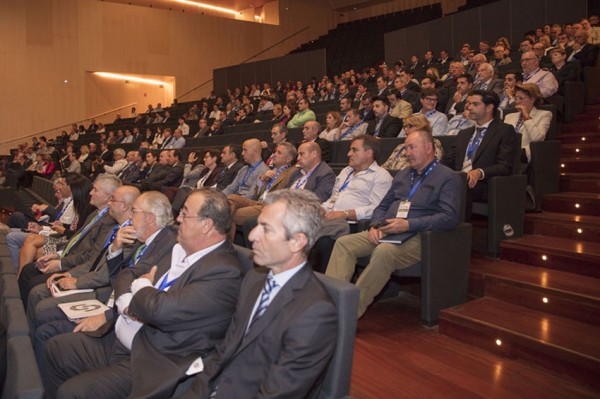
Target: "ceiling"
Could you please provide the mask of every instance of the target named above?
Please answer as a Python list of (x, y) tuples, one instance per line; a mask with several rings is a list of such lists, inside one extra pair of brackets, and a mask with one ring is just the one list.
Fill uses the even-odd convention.
[[(100, 0), (103, 1), (137, 6), (150, 7), (162, 9), (170, 9), (178, 11), (185, 10), (185, 12), (202, 12), (202, 9), (189, 5), (179, 3), (173, 0)], [(224, 8), (231, 9), (238, 11), (254, 7), (262, 7), (265, 3), (270, 3), (277, 0), (199, 0), (196, 2), (201, 2), (207, 4)]]

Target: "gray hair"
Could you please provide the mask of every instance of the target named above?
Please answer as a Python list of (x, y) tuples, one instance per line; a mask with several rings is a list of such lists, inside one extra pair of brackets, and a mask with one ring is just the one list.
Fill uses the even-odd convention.
[(219, 191), (208, 188), (201, 188), (192, 192), (189, 196), (200, 195), (204, 198), (203, 204), (198, 212), (199, 219), (212, 219), (215, 230), (222, 234), (227, 234), (231, 228), (233, 221), (232, 213), (230, 204), (226, 196)]
[(144, 211), (155, 215), (156, 224), (159, 229), (161, 229), (173, 223), (173, 213), (171, 205), (168, 198), (160, 192), (156, 191), (149, 191), (144, 193), (140, 197), (142, 202), (142, 206)]
[(265, 205), (270, 205), (278, 202), (282, 202), (286, 204), (285, 214), (283, 217), (283, 223), (286, 233), (286, 239), (290, 239), (295, 235), (299, 233), (305, 235), (307, 239), (307, 244), (302, 253), (307, 256), (310, 250), (318, 238), (321, 228), (323, 214), (319, 198), (312, 192), (308, 190), (302, 190), (282, 189), (268, 194), (264, 202)]
[(116, 189), (122, 185), (121, 180), (114, 175), (105, 173), (98, 175), (95, 181), (100, 182), (103, 190), (106, 194), (113, 195)]
[(277, 145), (280, 147), (284, 148), (287, 152), (287, 153), (292, 159), (292, 163), (295, 158), (296, 158), (297, 154), (297, 152), (296, 147), (292, 144), (288, 142), (283, 142)]
[(118, 155), (124, 158), (126, 154), (123, 148), (118, 148), (113, 151), (114, 156), (115, 155)]

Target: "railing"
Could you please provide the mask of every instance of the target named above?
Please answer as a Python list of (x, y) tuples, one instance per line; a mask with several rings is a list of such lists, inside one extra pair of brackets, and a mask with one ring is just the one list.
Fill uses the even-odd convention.
[[(243, 64), (251, 60), (268, 51), (282, 43), (297, 35), (306, 30), (311, 26), (307, 26), (302, 29), (294, 33), (279, 41), (267, 48), (266, 48), (245, 60), (236, 65), (238, 66)], [(214, 80), (212, 78), (193, 88), (188, 91), (177, 97), (177, 101), (178, 100), (193, 92)]]
[(0, 145), (4, 146), (10, 143), (20, 141), (32, 137), (36, 137), (71, 126), (73, 124), (79, 125), (80, 123), (101, 117), (120, 110), (131, 107), (137, 104), (137, 101), (123, 106), (121, 106), (87, 118), (52, 128), (39, 132), (4, 141)]

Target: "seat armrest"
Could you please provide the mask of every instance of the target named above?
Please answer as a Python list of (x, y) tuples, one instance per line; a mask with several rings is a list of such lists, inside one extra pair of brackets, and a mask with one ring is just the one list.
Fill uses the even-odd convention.
[(534, 190), (536, 197), (536, 210), (541, 211), (542, 200), (544, 195), (558, 193), (560, 182), (560, 142), (555, 139), (550, 141), (534, 142), (530, 143), (531, 156), (530, 169), (530, 183)]

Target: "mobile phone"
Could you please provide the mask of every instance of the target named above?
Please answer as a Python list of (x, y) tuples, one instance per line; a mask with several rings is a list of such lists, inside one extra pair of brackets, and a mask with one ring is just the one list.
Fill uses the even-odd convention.
[(42, 264), (41, 263), (36, 261), (34, 264), (35, 268), (39, 269), (37, 270), (42, 270), (44, 268)]

